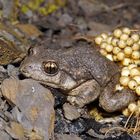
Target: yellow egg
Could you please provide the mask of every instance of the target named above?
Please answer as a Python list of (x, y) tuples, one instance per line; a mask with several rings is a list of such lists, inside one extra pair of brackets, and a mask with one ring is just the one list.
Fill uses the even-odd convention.
[(123, 69), (121, 73), (121, 76), (130, 76), (130, 70), (128, 69)]
[(128, 117), (130, 114), (129, 110), (127, 108), (123, 110), (122, 113), (124, 116)]
[(134, 60), (134, 62), (136, 65), (140, 65), (140, 60)]
[(136, 34), (132, 34), (131, 37), (134, 41), (134, 42), (138, 42), (139, 40), (139, 35), (135, 33)]
[(126, 46), (126, 45), (125, 41), (121, 40), (119, 40), (118, 43), (119, 48), (125, 48)]
[(103, 38), (99, 36), (98, 35), (95, 39), (95, 43), (98, 45), (100, 45), (103, 40)]
[(113, 61), (118, 61), (117, 56), (115, 55), (113, 55)]
[(138, 116), (140, 113), (140, 107), (138, 107), (137, 112)]
[(116, 54), (117, 54), (122, 50), (118, 47), (114, 47), (113, 49), (113, 53)]
[(126, 44), (129, 46), (131, 46), (134, 42), (135, 41), (131, 38), (129, 38), (126, 40)]
[(113, 37), (111, 36), (107, 38), (106, 42), (109, 44), (111, 44), (112, 40)]
[(140, 108), (140, 98), (137, 102), (137, 104)]
[(119, 38), (121, 36), (122, 32), (120, 29), (115, 29), (113, 33), (115, 37)]
[(128, 83), (128, 87), (133, 90), (136, 89), (137, 85), (137, 82), (134, 80), (130, 80)]
[(108, 55), (107, 54), (106, 50), (102, 49), (100, 49), (100, 53), (104, 56)]
[(107, 52), (111, 52), (113, 50), (113, 46), (108, 44), (105, 49)]
[(116, 47), (117, 46), (117, 42), (120, 41), (116, 38), (113, 38), (111, 44)]
[(128, 69), (131, 69), (137, 67), (137, 65), (135, 64), (130, 64), (128, 67)]
[(140, 45), (138, 43), (134, 43), (132, 47), (132, 50), (136, 51), (140, 49)]
[(125, 27), (122, 29), (123, 33), (124, 33), (129, 35), (131, 32), (131, 30), (129, 28)]
[(101, 36), (105, 41), (108, 37), (108, 34), (104, 33), (102, 33)]
[(121, 76), (120, 79), (120, 84), (123, 86), (127, 86), (130, 80), (131, 79), (127, 76)]
[(117, 59), (120, 61), (124, 59), (125, 56), (123, 52), (119, 52), (117, 55)]
[(135, 59), (139, 59), (140, 57), (140, 52), (138, 51), (133, 51), (132, 54), (132, 58)]
[(125, 55), (129, 55), (127, 56), (131, 55), (132, 51), (132, 48), (130, 47), (125, 47), (124, 50)]
[(132, 62), (133, 61), (129, 58), (124, 58), (122, 62), (123, 67), (124, 66), (127, 66), (131, 64)]
[(121, 40), (125, 41), (129, 38), (128, 34), (122, 34), (120, 37)]
[(137, 86), (136, 91), (137, 95), (140, 96), (140, 86)]
[(112, 61), (113, 61), (113, 58), (111, 54), (107, 54), (106, 57), (107, 58)]
[(115, 88), (116, 91), (121, 91), (124, 87), (119, 84), (117, 84)]
[(123, 70), (129, 70), (127, 66), (126, 66), (121, 69)]
[(105, 49), (108, 44), (104, 42), (102, 42), (100, 46), (100, 48)]
[(140, 75), (137, 75), (132, 78), (138, 83), (136, 84), (140, 85)]
[(134, 103), (130, 103), (128, 106), (128, 108), (130, 111), (131, 112), (135, 112), (137, 108), (137, 105)]
[(133, 77), (139, 75), (140, 75), (140, 72), (137, 67), (135, 67), (131, 69), (130, 72), (131, 77)]

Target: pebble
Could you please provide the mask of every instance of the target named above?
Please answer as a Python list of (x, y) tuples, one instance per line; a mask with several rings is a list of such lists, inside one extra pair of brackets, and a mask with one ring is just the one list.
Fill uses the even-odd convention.
[(90, 29), (86, 34), (93, 36), (98, 35), (103, 32), (107, 33), (108, 32), (112, 30), (110, 29), (114, 28), (109, 26), (110, 25), (105, 24), (92, 21), (89, 21), (88, 24), (89, 29)]
[(68, 127), (69, 128), (69, 132), (75, 134), (81, 134), (85, 132), (91, 127), (92, 124), (93, 123), (87, 120), (82, 118), (78, 118), (78, 119), (70, 123)]
[(68, 127), (70, 122), (64, 118), (63, 113), (64, 112), (60, 109), (56, 109), (56, 115), (55, 126), (55, 130), (54, 128), (55, 133), (69, 133), (69, 128)]
[(58, 22), (58, 25), (62, 27), (64, 27), (72, 22), (73, 19), (72, 18), (69, 14), (63, 14), (60, 18)]
[(71, 134), (72, 135), (64, 134), (56, 134), (56, 139), (54, 140), (83, 140), (81, 138), (75, 135)]
[(10, 127), (6, 127), (5, 131), (6, 129), (6, 131), (12, 138), (22, 140), (24, 137), (24, 129), (22, 125), (16, 122), (12, 121), (11, 123), (10, 121)]
[(10, 135), (5, 132), (6, 131), (0, 131), (0, 140), (11, 140), (11, 139)]
[(10, 76), (17, 77), (19, 74), (19, 68), (18, 68), (11, 64), (10, 63), (7, 67), (8, 75)]
[(9, 77), (7, 70), (2, 66), (0, 66), (0, 84), (4, 79)]
[(55, 104), (54, 107), (57, 108), (62, 107), (65, 102), (66, 102), (67, 98), (66, 94), (65, 96), (64, 93), (63, 94), (60, 90), (49, 87), (46, 88), (49, 88), (49, 91), (50, 89), (53, 95), (55, 100)]
[(65, 118), (72, 121), (73, 120), (74, 120), (80, 117), (80, 112), (78, 112), (78, 110), (75, 106), (68, 104), (70, 103), (65, 103), (63, 106), (64, 114)]
[(92, 1), (92, 2), (85, 0), (79, 0), (78, 3), (78, 5), (86, 15), (86, 16), (90, 16), (96, 14), (101, 11), (102, 11), (103, 7), (103, 4), (97, 1)]

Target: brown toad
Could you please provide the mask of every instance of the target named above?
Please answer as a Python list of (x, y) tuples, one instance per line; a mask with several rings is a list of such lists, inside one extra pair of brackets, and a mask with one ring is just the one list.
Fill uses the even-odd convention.
[(67, 93), (68, 97), (68, 101), (72, 104), (82, 107), (87, 104), (99, 98), (99, 102), (101, 107), (105, 110), (109, 112), (113, 112), (124, 108), (131, 102), (135, 100), (136, 96), (132, 91), (128, 89), (124, 89), (120, 91), (115, 91), (115, 87), (119, 80), (120, 75), (119, 68), (116, 64), (107, 59), (99, 53), (96, 47), (87, 44), (81, 43), (73, 43), (72, 47), (60, 47), (58, 42), (54, 44), (52, 41), (52, 43), (44, 44), (30, 49), (30, 52), (21, 65), (20, 71), (27, 77), (31, 77), (47, 85), (55, 88), (59, 88), (63, 90)]

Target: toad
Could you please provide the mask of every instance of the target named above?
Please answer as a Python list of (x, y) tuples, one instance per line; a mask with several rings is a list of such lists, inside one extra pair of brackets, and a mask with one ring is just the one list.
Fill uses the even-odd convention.
[(120, 90), (115, 90), (116, 85), (119, 81), (120, 73), (119, 67), (114, 63), (102, 56), (98, 50), (94, 45), (86, 44), (82, 42), (74, 43), (69, 47), (60, 47), (58, 42), (54, 44), (52, 41), (52, 43), (42, 44), (33, 48), (30, 48), (28, 56), (25, 58), (20, 67), (21, 72), (27, 77), (31, 77), (36, 80), (51, 87), (55, 88), (59, 88), (63, 90), (68, 95), (67, 100), (72, 104), (81, 107), (92, 102), (97, 99), (99, 99), (99, 103), (102, 108), (108, 112), (112, 112), (121, 110), (125, 108), (128, 104), (136, 99), (136, 96), (133, 91), (127, 88)]

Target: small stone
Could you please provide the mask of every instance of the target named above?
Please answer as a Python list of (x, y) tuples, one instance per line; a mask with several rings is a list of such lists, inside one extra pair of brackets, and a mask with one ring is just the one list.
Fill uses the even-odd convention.
[(56, 109), (56, 114), (55, 112), (56, 116), (55, 125), (55, 131), (54, 129), (55, 133), (62, 133), (60, 134), (65, 133), (69, 133), (69, 126), (68, 128), (69, 124), (69, 121), (65, 119), (63, 115), (63, 111), (60, 109)]
[(35, 25), (31, 24), (23, 24), (19, 23), (15, 25), (18, 29), (26, 35), (26, 37), (33, 39), (35, 39), (43, 34)]
[(9, 76), (6, 69), (5, 70), (3, 66), (0, 66), (0, 83), (5, 79), (9, 77)]
[(7, 67), (8, 75), (10, 76), (17, 77), (19, 74), (19, 69), (17, 68), (13, 65), (9, 64)]
[(63, 14), (60, 18), (58, 22), (59, 25), (63, 27), (64, 27), (72, 22), (73, 19), (72, 18), (69, 14)]
[(0, 140), (11, 140), (11, 138), (6, 132), (1, 130), (0, 133)]
[(0, 83), (5, 79), (9, 77), (8, 73), (6, 72), (1, 72), (0, 70)]
[(108, 6), (104, 3), (100, 1), (96, 1), (92, 0), (93, 1), (83, 0), (78, 0), (78, 2), (77, 0), (78, 4), (76, 8), (80, 7), (78, 8), (82, 9), (79, 11), (82, 11), (86, 17), (90, 17), (94, 15), (96, 15), (101, 12), (102, 12), (105, 7), (106, 7)]
[(83, 30), (87, 29), (87, 24), (84, 18), (78, 17), (76, 19), (78, 26), (81, 30)]
[(90, 29), (87, 33), (88, 35), (95, 36), (99, 35), (101, 32), (107, 32), (111, 31), (111, 27), (106, 24), (105, 24), (98, 22), (92, 21), (90, 21), (86, 24), (88, 24), (88, 28)]
[(105, 135), (96, 133), (93, 129), (90, 129), (90, 131), (89, 129), (87, 133), (91, 136), (94, 137), (101, 139), (105, 139), (107, 137)]
[(56, 108), (63, 105), (66, 101), (67, 97), (66, 99), (66, 95), (65, 95), (60, 91), (58, 89), (50, 88), (51, 91), (55, 99), (55, 103), (54, 107)]
[(55, 140), (83, 140), (81, 138), (73, 134), (70, 135), (66, 134), (56, 134), (56, 136)]
[(69, 120), (74, 120), (80, 117), (80, 112), (78, 112), (78, 110), (75, 106), (68, 104), (70, 103), (65, 103), (63, 106), (64, 114), (65, 118)]
[(10, 127), (6, 127), (6, 130), (8, 134), (10, 134), (11, 137), (15, 139), (23, 139), (24, 137), (24, 129), (22, 125), (16, 122), (12, 121), (11, 123), (10, 121)]
[(78, 134), (84, 133), (85, 132), (90, 128), (92, 127), (90, 126), (94, 126), (93, 122), (95, 121), (91, 121), (87, 119), (79, 118), (69, 124), (68, 129), (69, 129), (69, 133)]
[(0, 70), (1, 72), (5, 72), (6, 74), (7, 70), (2, 66), (0, 66)]
[(18, 89), (18, 85), (17, 80), (11, 80), (13, 79), (9, 80), (11, 79), (5, 79), (2, 83), (1, 87), (2, 91), (2, 95), (6, 98), (9, 103), (13, 105), (15, 102), (16, 104), (16, 92)]

